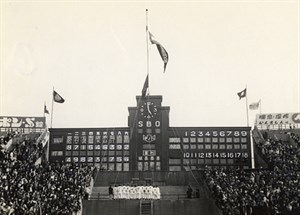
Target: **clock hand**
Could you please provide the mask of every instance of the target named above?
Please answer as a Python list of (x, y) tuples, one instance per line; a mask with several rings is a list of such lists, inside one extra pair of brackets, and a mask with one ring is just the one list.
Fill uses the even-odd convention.
[(149, 115), (150, 113), (152, 117), (153, 115), (150, 110), (149, 105), (149, 103), (147, 103), (147, 108)]

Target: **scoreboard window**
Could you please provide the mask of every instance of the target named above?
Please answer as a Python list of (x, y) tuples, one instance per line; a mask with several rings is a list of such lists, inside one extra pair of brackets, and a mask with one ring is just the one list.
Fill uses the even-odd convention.
[(71, 156), (72, 151), (71, 153), (71, 151), (66, 151), (65, 154), (67, 156)]
[(86, 145), (80, 145), (80, 150), (86, 150)]
[(104, 144), (106, 145), (102, 145), (102, 149), (104, 150), (108, 150), (108, 145)]
[(122, 171), (122, 163), (117, 163), (116, 166), (116, 170), (118, 171)]
[(86, 154), (86, 151), (80, 151), (80, 155), (86, 156), (87, 152)]
[(247, 141), (247, 139), (245, 138), (241, 138), (241, 143), (246, 143)]
[(124, 163), (123, 166), (123, 171), (129, 171), (129, 163)]
[(53, 143), (55, 144), (59, 144), (63, 143), (63, 136), (58, 136), (60, 137), (53, 137)]
[(225, 143), (225, 138), (224, 137), (220, 137), (219, 140), (220, 143)]
[(86, 144), (86, 136), (81, 136), (81, 142), (82, 144)]
[(185, 165), (189, 165), (190, 164), (190, 160), (188, 159), (183, 159), (183, 164)]
[(234, 144), (234, 149), (240, 149), (240, 144)]
[(74, 143), (77, 144), (79, 143), (79, 136), (74, 136)]
[(115, 155), (115, 151), (109, 151), (108, 154), (110, 156), (114, 156)]
[(205, 144), (205, 149), (209, 149), (207, 150), (211, 149), (211, 144)]
[(197, 164), (197, 159), (190, 159), (190, 164)]
[(190, 139), (190, 143), (196, 143), (196, 138), (195, 137), (191, 137)]
[(93, 151), (88, 151), (87, 154), (89, 156), (93, 156), (94, 155)]
[(219, 149), (220, 149), (224, 150), (225, 148), (225, 144), (221, 144), (219, 145)]
[(98, 136), (95, 136), (95, 140), (96, 144), (99, 144), (101, 139), (100, 140), (100, 135), (96, 135)]
[(213, 139), (212, 137), (212, 142), (214, 143), (218, 143), (218, 138), (214, 137)]
[(122, 151), (116, 151), (116, 156), (122, 156)]
[(115, 170), (115, 166), (114, 163), (109, 163), (108, 166), (108, 170), (113, 171)]
[(233, 148), (232, 144), (226, 144), (226, 148), (228, 149), (232, 149)]
[(227, 143), (232, 143), (232, 138), (231, 137), (227, 137), (226, 140)]
[(183, 144), (183, 149), (186, 149), (184, 150), (189, 149), (189, 144)]
[(220, 163), (222, 164), (226, 164), (226, 159), (220, 159)]
[(179, 158), (180, 159), (176, 158), (170, 158), (169, 161), (169, 165), (180, 164), (181, 164), (181, 159)]
[(198, 144), (198, 149), (204, 149), (204, 145), (202, 144)]
[(240, 141), (240, 139), (238, 138), (234, 138), (233, 141), (235, 143), (239, 143)]
[(198, 164), (200, 164), (200, 165), (204, 164), (204, 159), (198, 159)]
[(79, 155), (79, 151), (73, 151), (73, 156), (78, 156)]
[(129, 156), (129, 151), (124, 151), (123, 154), (124, 152), (124, 156)]
[(212, 149), (214, 149), (214, 150), (218, 149), (218, 144), (212, 144)]
[(206, 143), (210, 143), (211, 142), (211, 138), (207, 137), (206, 136), (205, 141)]
[(190, 147), (192, 149), (196, 149), (196, 144), (191, 144)]
[(181, 171), (181, 166), (169, 166), (169, 171)]
[(117, 137), (116, 143), (122, 143), (122, 137), (123, 136), (119, 135)]
[(90, 135), (89, 137), (88, 135), (88, 144), (93, 144), (94, 142), (94, 136)]
[(219, 164), (219, 159), (213, 159), (212, 162), (213, 160), (213, 164)]
[(233, 164), (233, 159), (227, 159), (228, 164)]
[(205, 164), (212, 164), (212, 159), (205, 159)]
[(169, 143), (180, 143), (180, 137), (170, 137), (169, 139)]
[(184, 137), (183, 139), (183, 143), (189, 143), (189, 138)]
[(247, 149), (247, 144), (241, 144), (241, 149)]
[(203, 143), (204, 142), (204, 138), (200, 137), (197, 138), (198, 143)]
[(51, 154), (53, 156), (62, 156), (63, 155), (63, 151), (52, 151)]
[(181, 149), (180, 144), (170, 144), (169, 147), (169, 149), (180, 149), (180, 147)]
[(72, 136), (67, 136), (67, 144), (72, 144)]

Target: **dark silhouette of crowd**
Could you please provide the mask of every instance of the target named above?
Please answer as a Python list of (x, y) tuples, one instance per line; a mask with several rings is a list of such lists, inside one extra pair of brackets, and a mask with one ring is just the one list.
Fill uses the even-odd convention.
[(89, 184), (92, 176), (93, 169), (89, 166), (79, 166), (74, 164), (66, 165), (58, 162), (50, 163), (43, 161), (40, 165), (35, 165), (35, 160), (44, 154), (43, 146), (34, 139), (25, 138), (25, 140), (15, 145), (11, 151), (7, 151), (1, 150), (3, 155), (0, 160), (0, 214), (15, 215), (33, 215), (37, 214), (50, 215), (70, 215), (80, 210), (80, 201), (86, 194), (86, 188)]
[(288, 142), (277, 140), (268, 139), (260, 142), (256, 145), (259, 149), (269, 165), (269, 169), (246, 170), (235, 168), (213, 168), (205, 170), (205, 176), (208, 186), (217, 205), (223, 214), (300, 214), (300, 154), (299, 135), (294, 133), (289, 136), (294, 139), (297, 144), (293, 145)]

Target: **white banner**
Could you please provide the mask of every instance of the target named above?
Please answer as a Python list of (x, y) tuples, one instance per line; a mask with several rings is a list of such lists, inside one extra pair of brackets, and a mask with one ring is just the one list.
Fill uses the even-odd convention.
[(299, 124), (300, 122), (300, 113), (270, 113), (266, 114), (257, 114), (256, 117), (256, 124), (257, 126), (266, 125), (288, 125)]

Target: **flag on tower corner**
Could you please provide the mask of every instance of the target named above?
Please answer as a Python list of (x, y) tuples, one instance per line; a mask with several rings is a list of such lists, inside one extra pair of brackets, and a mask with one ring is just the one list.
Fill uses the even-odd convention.
[(247, 88), (246, 88), (240, 92), (237, 93), (237, 94), (239, 97), (239, 99), (246, 97), (246, 94)]
[(58, 103), (63, 103), (66, 101), (55, 91), (53, 91), (53, 100)]
[(249, 109), (252, 110), (257, 110), (258, 109), (260, 104), (260, 100), (257, 102), (252, 103), (249, 105)]
[(46, 105), (44, 105), (44, 112), (45, 114), (49, 114), (49, 110), (48, 112)]
[(147, 90), (149, 86), (148, 74), (147, 76), (144, 83), (142, 91), (142, 97), (145, 97), (146, 95)]
[[(152, 35), (150, 31), (147, 32), (149, 32), (149, 38), (151, 43), (156, 45), (160, 55), (164, 63), (164, 73), (166, 69), (166, 68), (169, 58), (168, 54), (164, 47), (156, 40), (155, 39), (153, 35)], [(148, 28), (146, 29), (148, 30)]]

